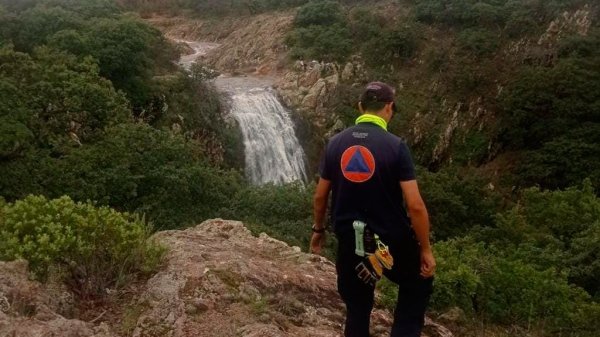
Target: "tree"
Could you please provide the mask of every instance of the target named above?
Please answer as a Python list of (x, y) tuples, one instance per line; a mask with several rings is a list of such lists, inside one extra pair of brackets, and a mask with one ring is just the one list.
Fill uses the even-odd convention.
[(49, 43), (53, 47), (65, 50), (82, 57), (89, 55), (98, 60), (101, 75), (111, 80), (116, 88), (125, 91), (133, 106), (138, 108), (146, 104), (151, 97), (151, 71), (155, 65), (154, 58), (158, 58), (160, 53), (170, 50), (170, 47), (161, 35), (159, 31), (136, 19), (125, 17), (121, 17), (116, 19), (110, 18), (95, 19), (88, 23), (84, 28), (77, 31), (69, 30), (59, 32), (52, 37)]
[[(0, 52), (0, 94), (4, 98), (0, 107), (0, 118), (4, 119), (13, 131), (21, 129), (15, 136), (20, 137), (27, 134), (34, 135), (35, 147), (50, 148), (58, 148), (68, 144), (75, 144), (88, 141), (106, 126), (120, 123), (127, 120), (129, 115), (126, 100), (122, 95), (116, 92), (109, 81), (100, 77), (98, 66), (89, 58), (80, 61), (74, 56), (47, 48), (37, 48), (32, 56), (16, 52), (9, 48), (2, 48)], [(15, 143), (9, 139), (2, 143)], [(23, 143), (16, 138), (15, 142)], [(13, 151), (12, 155), (19, 154)]]
[(77, 29), (82, 27), (83, 23), (83, 19), (75, 13), (64, 9), (60, 7), (52, 7), (48, 8), (44, 6), (39, 5), (21, 13), (17, 18), (17, 24), (13, 32), (15, 48), (20, 51), (30, 52), (36, 47), (45, 44), (50, 36), (62, 30), (69, 29)]
[(168, 229), (197, 223), (208, 218), (219, 216), (220, 209), (229, 203), (234, 192), (240, 188), (241, 178), (236, 172), (219, 169), (209, 164), (196, 151), (193, 145), (182, 138), (167, 131), (157, 130), (143, 123), (124, 124), (107, 129), (104, 137), (93, 144), (81, 148), (60, 159), (48, 158), (41, 173), (42, 178), (45, 182), (46, 193), (51, 196), (69, 195), (77, 201), (93, 200), (120, 210), (144, 214), (157, 228)]

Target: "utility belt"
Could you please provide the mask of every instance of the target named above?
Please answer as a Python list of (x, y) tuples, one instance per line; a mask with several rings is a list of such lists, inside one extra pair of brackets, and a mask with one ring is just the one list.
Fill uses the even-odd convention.
[(377, 234), (373, 232), (371, 228), (364, 222), (357, 220), (353, 222), (355, 242), (355, 254), (364, 258), (355, 268), (359, 278), (368, 285), (375, 286), (377, 282), (381, 279), (384, 269), (392, 269), (394, 261), (387, 245), (382, 242)]

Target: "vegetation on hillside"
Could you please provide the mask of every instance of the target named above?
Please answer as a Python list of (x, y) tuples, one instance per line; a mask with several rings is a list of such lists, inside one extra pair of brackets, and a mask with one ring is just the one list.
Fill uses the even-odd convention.
[(22, 258), (28, 261), (30, 269), (39, 280), (45, 280), (49, 277), (58, 278), (67, 283), (78, 296), (88, 298), (104, 294), (107, 288), (119, 288), (138, 275), (155, 271), (161, 261), (164, 249), (148, 239), (151, 232), (150, 227), (137, 216), (119, 213), (106, 207), (95, 207), (90, 203), (75, 203), (67, 196), (57, 199), (49, 200), (42, 196), (30, 196), (17, 202), (0, 205), (0, 259), (7, 260)]
[[(511, 185), (530, 187), (537, 185), (547, 188), (562, 188), (579, 184), (586, 178), (590, 178), (595, 188), (599, 187), (600, 162), (594, 159), (600, 154), (597, 140), (600, 82), (600, 29), (596, 7), (583, 7), (588, 2), (575, 0), (537, 1), (451, 1), (433, 0), (399, 1), (410, 8), (394, 16), (382, 11), (374, 11), (375, 5), (356, 2), (344, 8), (343, 1), (313, 0), (300, 7), (287, 41), (292, 58), (344, 62), (354, 55), (359, 55), (367, 66), (368, 78), (378, 78), (399, 86), (401, 123), (394, 121), (390, 127), (394, 133), (405, 135), (412, 144), (416, 158), (422, 165), (434, 170), (447, 166), (482, 166), (507, 153), (524, 163), (503, 175)], [(352, 122), (355, 111), (354, 106), (358, 91), (355, 87), (342, 85), (330, 106), (347, 125)], [(579, 17), (542, 40), (551, 22), (567, 11), (572, 15), (578, 10), (583, 10)], [(462, 124), (460, 128), (448, 129), (453, 117)], [(425, 134), (413, 130), (429, 130)], [(409, 131), (406, 127), (418, 126)]]
[[(177, 2), (176, 8), (191, 9), (202, 15), (239, 15), (299, 6), (288, 40), (291, 56), (342, 62), (359, 53), (371, 77), (388, 81), (399, 86), (401, 114), (390, 124), (393, 132), (406, 135), (407, 123), (416, 121), (425, 135), (408, 134), (419, 168), (419, 182), (431, 216), (439, 267), (432, 307), (438, 314), (458, 306), (474, 321), (516, 327), (508, 335), (592, 336), (599, 330), (600, 224), (600, 124), (600, 33), (596, 7), (588, 7), (592, 21), (585, 35), (570, 31), (550, 45), (536, 43), (559, 13), (583, 8), (583, 1), (425, 0), (399, 1), (406, 9), (395, 19), (358, 1), (201, 1)], [(214, 216), (243, 220), (254, 232), (264, 232), (303, 248), (308, 246), (313, 186), (250, 186), (238, 171), (242, 151), (236, 129), (223, 120), (221, 103), (200, 68), (187, 74), (173, 65), (178, 53), (159, 32), (109, 0), (0, 0), (0, 259), (27, 258), (39, 279), (58, 269), (73, 286), (88, 296), (117, 285), (127, 277), (151, 270), (159, 261), (160, 249), (147, 241), (150, 223), (154, 229), (181, 228)], [(352, 107), (360, 89), (343, 82), (334, 102), (343, 121), (350, 123), (355, 116)], [(433, 154), (452, 110), (462, 117), (477, 113), (477, 106), (487, 112), (475, 119), (462, 119), (445, 151)], [(517, 161), (510, 171), (495, 161), (502, 157)], [(384, 287), (384, 299), (393, 298), (393, 287)], [(492, 184), (487, 171), (500, 172)], [(96, 242), (109, 242), (115, 247), (98, 247)], [(335, 242), (331, 242), (327, 254), (333, 257)], [(134, 7), (141, 4), (123, 0)]]

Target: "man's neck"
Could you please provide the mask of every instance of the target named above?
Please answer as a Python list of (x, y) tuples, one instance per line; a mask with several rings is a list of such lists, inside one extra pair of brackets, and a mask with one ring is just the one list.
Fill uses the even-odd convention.
[(377, 115), (370, 113), (367, 112), (358, 117), (355, 122), (356, 124), (365, 123), (371, 123), (376, 125), (382, 128), (387, 131), (387, 121), (383, 118)]

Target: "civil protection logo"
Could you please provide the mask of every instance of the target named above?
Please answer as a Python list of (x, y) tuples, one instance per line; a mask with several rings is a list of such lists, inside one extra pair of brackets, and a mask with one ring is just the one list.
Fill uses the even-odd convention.
[(375, 162), (374, 157), (370, 151), (370, 150), (363, 146), (356, 145), (346, 149), (342, 155), (340, 163), (342, 172), (345, 178), (352, 182), (359, 183), (366, 182), (373, 176), (375, 169)]

